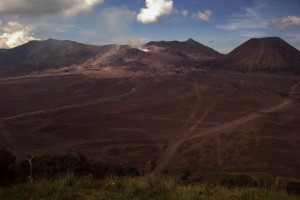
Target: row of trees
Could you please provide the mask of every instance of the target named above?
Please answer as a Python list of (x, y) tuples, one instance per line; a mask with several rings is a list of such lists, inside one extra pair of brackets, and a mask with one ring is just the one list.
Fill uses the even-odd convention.
[[(80, 177), (89, 175), (96, 179), (100, 179), (106, 176), (138, 176), (140, 172), (136, 169), (131, 167), (125, 166), (114, 166), (106, 165), (100, 162), (90, 161), (83, 155), (76, 156), (71, 154), (59, 155), (52, 155), (48, 154), (38, 157), (29, 158), (28, 160), (18, 161), (17, 162), (16, 157), (3, 148), (0, 152), (0, 186), (6, 186), (31, 180), (44, 179), (50, 179), (60, 177), (65, 175), (69, 173), (72, 173)], [(32, 165), (29, 165), (31, 161)]]

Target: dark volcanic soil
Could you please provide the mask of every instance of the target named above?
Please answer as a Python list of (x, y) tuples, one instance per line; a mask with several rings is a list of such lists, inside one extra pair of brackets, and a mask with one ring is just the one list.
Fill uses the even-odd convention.
[(62, 153), (66, 152), (83, 153), (90, 158), (113, 164), (127, 164), (145, 171), (148, 161), (156, 162), (155, 174), (165, 170), (182, 172), (187, 169), (194, 172), (213, 171), (265, 171), (279, 175), (300, 177), (300, 151), (299, 146), (300, 114), (299, 78), (294, 76), (259, 75), (255, 74), (249, 75), (215, 71), (195, 74), (147, 77), (100, 79), (92, 78), (81, 75), (70, 75), (51, 77), (40, 77), (6, 80), (0, 80), (0, 145), (10, 149), (20, 158), (24, 158), (28, 154), (39, 155), (46, 153)]

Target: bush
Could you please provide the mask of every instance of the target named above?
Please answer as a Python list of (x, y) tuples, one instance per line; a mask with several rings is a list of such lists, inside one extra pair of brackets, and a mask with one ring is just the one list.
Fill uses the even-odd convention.
[(33, 169), (34, 177), (37, 178), (54, 178), (63, 176), (68, 173), (74, 173), (74, 174), (82, 176), (88, 174), (90, 170), (90, 164), (87, 160), (82, 154), (78, 157), (70, 154), (62, 155), (53, 155), (47, 154), (40, 157), (37, 157), (33, 159)]
[(290, 180), (291, 181), (287, 181), (286, 184), (286, 188), (287, 192), (294, 194), (300, 195), (300, 181)]
[(189, 170), (185, 170), (182, 175), (180, 179), (182, 181), (187, 181), (191, 176), (191, 172)]
[(203, 182), (211, 184), (219, 184), (224, 185), (230, 187), (266, 187), (264, 188), (269, 187), (267, 188), (273, 187), (274, 181), (275, 183), (275, 178), (267, 174), (249, 174), (229, 173), (222, 173), (218, 174), (202, 174), (197, 176), (190, 180), (196, 182)]
[[(54, 155), (46, 154), (39, 157), (34, 157), (32, 161), (33, 165), (32, 171), (34, 180), (53, 179), (66, 176), (68, 174), (73, 174), (77, 177), (91, 176), (96, 179), (101, 179), (107, 176), (139, 176), (139, 171), (133, 167), (123, 166), (112, 166), (110, 167), (99, 162), (90, 161), (83, 155), (75, 156), (71, 154), (59, 155)], [(28, 160), (16, 162), (16, 158), (9, 152), (5, 150), (0, 150), (0, 186), (7, 186), (12, 184), (25, 182), (28, 181), (28, 177), (30, 169)]]
[(4, 149), (0, 150), (0, 185), (3, 186), (12, 184), (15, 180), (16, 176), (14, 168), (16, 157), (13, 155), (8, 151)]
[(118, 167), (113, 167), (112, 171), (112, 175), (118, 176), (119, 177), (128, 176), (132, 177), (137, 176), (141, 175), (140, 174), (138, 170), (132, 167), (124, 166), (116, 166)]

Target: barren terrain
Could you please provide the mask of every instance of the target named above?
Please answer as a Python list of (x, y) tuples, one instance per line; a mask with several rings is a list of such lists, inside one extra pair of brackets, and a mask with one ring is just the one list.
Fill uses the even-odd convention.
[(187, 169), (194, 172), (213, 171), (264, 171), (279, 175), (300, 177), (300, 152), (299, 148), (300, 110), (300, 78), (296, 76), (289, 76), (254, 74), (242, 74), (219, 71), (204, 71), (190, 74), (125, 77), (102, 77), (80, 74), (62, 74), (58, 76), (32, 76), (0, 80), (0, 145), (10, 149), (19, 158), (24, 158), (27, 154), (39, 155), (47, 153), (82, 153), (91, 158), (105, 163), (130, 165), (146, 172), (160, 173), (166, 171), (182, 172)]

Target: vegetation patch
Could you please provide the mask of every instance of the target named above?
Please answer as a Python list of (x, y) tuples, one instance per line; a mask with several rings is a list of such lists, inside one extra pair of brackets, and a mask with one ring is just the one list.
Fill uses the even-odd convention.
[(71, 174), (67, 175), (68, 176), (53, 180), (41, 180), (31, 185), (27, 183), (17, 185), (7, 188), (2, 188), (0, 191), (0, 199), (4, 199), (8, 200), (13, 199), (29, 199), (34, 200), (39, 199), (50, 200), (54, 199), (58, 200), (73, 199), (111, 199), (124, 199), (122, 200), (131, 199), (160, 199), (164, 200), (170, 199), (181, 200), (183, 199), (190, 200), (188, 199), (227, 200), (287, 200), (285, 199), (295, 200), (299, 199), (299, 196), (292, 195), (283, 190), (252, 187), (228, 187), (221, 185), (214, 185), (203, 183), (184, 183), (179, 181), (178, 177), (166, 176), (158, 178), (148, 177), (139, 178), (127, 177), (107, 177), (101, 180), (97, 180), (87, 177), (79, 178)]
[(101, 163), (88, 160), (82, 155), (76, 156), (70, 154), (62, 155), (46, 155), (18, 162), (12, 154), (5, 150), (0, 150), (0, 178), (1, 182), (0, 195), (0, 199), (4, 199), (8, 200), (13, 199), (39, 200), (79, 199), (173, 199), (225, 199), (256, 200), (267, 199), (281, 200), (292, 199), (299, 199), (300, 182), (297, 180), (275, 177), (265, 174), (227, 173), (219, 174), (213, 173), (192, 175), (187, 169), (182, 175), (164, 175), (156, 177), (150, 175), (141, 177), (136, 169), (126, 166), (108, 166)]

